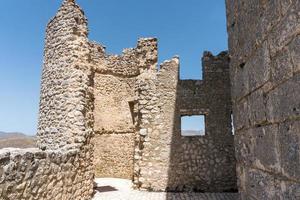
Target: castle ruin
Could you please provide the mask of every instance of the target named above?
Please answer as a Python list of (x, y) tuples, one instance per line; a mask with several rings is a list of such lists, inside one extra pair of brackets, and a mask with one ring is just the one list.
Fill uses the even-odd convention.
[[(92, 43), (91, 56), (91, 62), (95, 70), (94, 87), (94, 115), (95, 123), (94, 152), (96, 175), (102, 177), (119, 177), (133, 179), (136, 188), (158, 191), (170, 190), (175, 191), (210, 191), (219, 192), (236, 190), (236, 182), (233, 137), (231, 130), (231, 109), (228, 54), (224, 52), (216, 57), (207, 52), (203, 57), (204, 69), (204, 80), (179, 80), (179, 58), (174, 58), (161, 64), (158, 71), (157, 66), (157, 41), (153, 38), (139, 39), (136, 49), (128, 49), (120, 56), (114, 56), (106, 55), (102, 46)], [(180, 116), (205, 114), (206, 122), (206, 132), (204, 136), (185, 137), (181, 135), (180, 122)]]
[[(155, 191), (239, 192), (241, 200), (256, 199), (282, 199), (295, 200), (300, 199), (300, 123), (300, 91), (299, 68), (300, 3), (296, 0), (283, 1), (227, 0), (227, 22), (229, 38), (229, 53), (223, 52), (216, 56), (204, 51), (202, 60), (203, 66), (203, 80), (179, 80), (179, 58), (175, 57), (162, 63), (158, 68), (157, 57), (157, 40), (153, 38), (140, 38), (135, 48), (125, 49), (122, 55), (108, 55), (102, 45), (89, 41), (87, 21), (81, 8), (72, 0), (65, 0), (56, 15), (47, 25), (42, 81), (37, 145), (39, 149), (5, 149), (0, 151), (0, 196), (4, 199), (29, 199), (86, 200), (91, 199), (93, 192), (93, 182), (95, 175), (102, 177), (118, 177), (131, 179), (136, 189)], [(188, 137), (181, 135), (181, 116), (200, 115), (205, 116), (205, 135)], [(232, 114), (234, 119), (235, 134), (233, 135), (231, 121)]]

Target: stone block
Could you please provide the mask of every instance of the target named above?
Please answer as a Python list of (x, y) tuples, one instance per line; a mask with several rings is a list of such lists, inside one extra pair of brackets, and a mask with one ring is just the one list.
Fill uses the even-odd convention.
[(278, 144), (279, 144), (278, 150), (280, 153), (281, 164), (282, 172), (284, 175), (290, 178), (295, 180), (299, 180), (300, 178), (300, 167), (299, 169), (300, 163), (300, 122), (299, 120), (297, 121), (293, 121), (281, 123), (279, 126), (278, 140)]
[(288, 47), (290, 56), (293, 64), (293, 73), (295, 74), (299, 72), (300, 70), (300, 47), (299, 49), (300, 45), (300, 37), (298, 34), (294, 39), (289, 45)]
[(276, 125), (270, 125), (258, 127), (252, 130), (253, 135), (254, 139), (254, 147), (253, 154), (255, 157), (254, 165), (258, 168), (268, 171), (272, 171), (274, 173), (279, 173), (280, 167), (279, 153), (278, 144), (278, 125), (274, 124)]
[(249, 71), (248, 72), (249, 90), (249, 92), (251, 92), (257, 88), (260, 87), (267, 82), (270, 78), (270, 60), (268, 47), (266, 42), (264, 42), (261, 47), (255, 51), (253, 57), (249, 60), (246, 63), (244, 68)]
[(290, 10), (272, 30), (268, 38), (269, 43), (270, 47), (270, 53), (271, 57), (273, 57), (278, 53), (276, 52), (280, 51), (298, 34), (299, 34), (300, 26), (299, 7), (299, 3), (294, 3), (296, 4), (292, 4), (292, 6)]
[(299, 118), (300, 112), (300, 105), (299, 101), (300, 97), (300, 74), (296, 74), (295, 76), (291, 78), (283, 84), (279, 85), (278, 87), (271, 91), (266, 95), (267, 114), (267, 118), (269, 122), (278, 122), (283, 121), (289, 119)]
[(249, 106), (248, 99), (243, 99), (242, 101), (236, 102), (235, 103), (233, 106), (234, 119), (234, 123), (235, 131), (239, 131), (241, 129), (248, 128), (250, 125), (249, 116), (244, 113), (249, 113)]
[(279, 189), (278, 193), (281, 197), (281, 199), (296, 200), (300, 199), (300, 183), (298, 182), (291, 182), (282, 180), (280, 183), (280, 191)]
[(245, 171), (246, 176), (245, 181), (245, 190), (242, 199), (248, 200), (249, 199), (254, 200), (258, 199), (261, 200), (274, 199), (278, 199), (278, 198), (275, 192), (276, 190), (276, 183), (273, 177), (269, 174), (259, 170), (250, 168), (246, 168)]
[(235, 134), (235, 154), (237, 162), (237, 165), (242, 167), (243, 168), (246, 166), (251, 166), (255, 160), (254, 149), (255, 141), (255, 137), (254, 137), (251, 129), (247, 129), (249, 130), (243, 130), (238, 133)]
[[(248, 118), (249, 122), (252, 126), (255, 125), (259, 125), (264, 123), (267, 121), (266, 112), (267, 112), (266, 105), (266, 98), (264, 93), (262, 89), (260, 89), (252, 93), (247, 97), (248, 101), (248, 108), (249, 114)], [(245, 113), (241, 113), (246, 116)]]
[(271, 81), (273, 85), (277, 85), (290, 78), (293, 76), (293, 66), (292, 61), (289, 54), (288, 48), (283, 48), (282, 51), (278, 52), (276, 56), (272, 59), (271, 76)]

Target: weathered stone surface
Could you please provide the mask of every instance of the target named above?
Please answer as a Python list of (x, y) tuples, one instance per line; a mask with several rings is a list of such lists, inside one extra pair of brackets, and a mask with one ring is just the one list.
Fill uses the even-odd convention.
[[(158, 191), (170, 190), (171, 191), (202, 191), (211, 192), (232, 191), (236, 190), (235, 160), (234, 156), (233, 137), (231, 130), (230, 117), (231, 110), (229, 76), (228, 63), (228, 58), (226, 53), (222, 53), (218, 56), (214, 56), (207, 52), (203, 56), (204, 70), (204, 80), (179, 80), (178, 76), (179, 72), (179, 60), (177, 58), (164, 62), (158, 72), (145, 72), (139, 76), (136, 85), (136, 93), (137, 99), (136, 103), (137, 117), (136, 144), (134, 183), (137, 188)], [(206, 135), (199, 137), (187, 137), (181, 136), (180, 117), (187, 115), (198, 115), (202, 114), (206, 116)]]
[[(236, 190), (235, 162), (230, 118), (231, 108), (228, 64), (229, 58), (225, 51), (216, 57), (206, 51), (203, 58), (205, 80), (179, 80), (179, 61), (177, 57), (163, 63), (158, 71), (157, 64), (157, 40), (153, 38), (141, 38), (135, 48), (125, 49), (122, 55), (107, 55), (103, 46), (88, 40), (87, 21), (81, 9), (71, 0), (65, 0), (55, 17), (48, 24), (46, 34), (45, 54), (42, 81), (38, 135), (37, 143), (40, 150), (13, 150), (0, 153), (0, 160), (2, 164), (0, 187), (4, 198), (71, 199), (89, 199), (92, 193), (94, 170), (93, 162), (95, 166), (96, 175), (100, 177), (116, 177), (134, 179), (135, 188), (153, 190), (196, 191), (219, 192)], [(180, 132), (180, 116), (202, 114), (206, 115), (207, 131), (204, 137), (181, 137)]]
[(88, 60), (89, 56), (87, 33), (87, 22), (81, 9), (72, 0), (65, 0), (55, 17), (50, 21), (47, 27), (41, 93), (39, 122), (37, 138), (37, 145), (40, 149), (5, 149), (0, 151), (0, 198), (5, 200), (12, 199), (18, 199), (61, 200), (90, 200), (93, 193), (93, 185), (94, 175), (92, 146), (89, 142), (93, 132), (93, 72)]
[(157, 59), (157, 40), (154, 38), (143, 38), (138, 41), (136, 48), (129, 49), (125, 49), (122, 55), (107, 55), (102, 46), (95, 43), (90, 43), (90, 48), (92, 53), (91, 58), (91, 62), (95, 70), (94, 88), (95, 106), (94, 112), (95, 120), (95, 130), (96, 136), (94, 139), (95, 158), (94, 162), (96, 165), (96, 177), (107, 177), (128, 178), (132, 179), (133, 175), (134, 143), (134, 131), (135, 127), (134, 122), (134, 109), (135, 93), (134, 88), (137, 77), (143, 72), (156, 67)]
[(227, 0), (227, 24), (229, 36), (229, 51), (231, 58), (230, 67), (234, 121), (236, 130), (235, 141), (237, 160), (238, 183), (241, 199), (299, 199), (299, 178), (300, 174), (299, 167), (300, 163), (299, 159), (300, 145), (299, 136), (300, 103), (299, 56), (299, 33), (300, 5), (297, 0), (280, 1), (276, 0), (272, 1), (244, 0), (239, 1), (233, 0)]
[(132, 132), (128, 133), (122, 133), (100, 134), (96, 134), (94, 141), (94, 153), (95, 177), (115, 177), (127, 179), (132, 179), (133, 175), (133, 166), (134, 144), (134, 137)]
[[(89, 200), (93, 194), (94, 162), (97, 175), (127, 178), (133, 179), (134, 187), (143, 190), (166, 191), (176, 191), (227, 192), (236, 190), (236, 176), (241, 199), (287, 199), (296, 200), (300, 198), (300, 123), (300, 90), (299, 61), (300, 5), (297, 0), (274, 1), (246, 0), (227, 0), (227, 22), (229, 37), (229, 55), (225, 52), (215, 56), (208, 52), (203, 53), (204, 80), (179, 80), (179, 58), (175, 57), (165, 62), (157, 69), (157, 40), (153, 38), (144, 38), (139, 40), (135, 48), (125, 49), (122, 55), (107, 55), (103, 46), (88, 40), (87, 21), (81, 9), (76, 5), (74, 0), (64, 0), (61, 8), (47, 26), (41, 94), (37, 149), (5, 149), (0, 151), (0, 194), (2, 199), (30, 199)], [(206, 116), (206, 136), (196, 137), (181, 137), (180, 116), (200, 114)], [(232, 135), (231, 118), (232, 111), (234, 116), (235, 136)], [(160, 197), (171, 193), (156, 193)], [(190, 198), (183, 193), (183, 199)]]
[[(235, 162), (233, 144), (233, 137), (231, 133), (230, 115), (231, 111), (228, 58), (225, 52), (216, 57), (207, 52), (203, 58), (204, 63), (204, 80), (179, 80), (179, 58), (174, 58), (161, 64), (160, 70), (157, 70), (157, 41), (153, 38), (140, 39), (136, 48), (127, 50), (121, 56), (114, 56), (106, 55), (104, 48), (96, 43), (90, 44), (92, 54), (91, 61), (95, 70), (94, 88), (95, 104), (95, 131), (97, 135), (94, 139), (95, 151), (96, 175), (100, 177), (134, 177), (134, 184), (136, 188), (152, 190), (201, 191), (232, 191), (236, 189)], [(180, 136), (180, 115), (206, 114), (207, 120), (207, 136), (187, 138)], [(135, 140), (130, 141), (134, 136)]]
[(281, 122), (289, 119), (294, 120), (299, 120), (300, 116), (300, 106), (299, 102), (300, 96), (299, 90), (300, 86), (300, 73), (296, 74), (291, 78), (283, 84), (281, 84), (273, 90), (268, 93), (267, 96), (267, 100), (266, 104), (267, 108), (267, 117), (269, 122)]
[(295, 180), (299, 180), (300, 178), (300, 169), (299, 165), (300, 161), (300, 136), (299, 132), (300, 128), (300, 121), (291, 121), (289, 122), (285, 122), (279, 125), (278, 142), (278, 150), (280, 154), (281, 169), (283, 174), (291, 179)]
[(46, 39), (44, 57), (44, 63), (42, 75), (42, 82), (40, 102), (40, 107), (37, 144), (40, 149), (50, 149), (67, 148), (77, 143), (79, 144), (87, 142), (91, 131), (88, 126), (91, 112), (88, 110), (90, 105), (92, 80), (92, 72), (91, 67), (88, 62), (89, 53), (88, 49), (87, 28), (87, 21), (81, 9), (72, 1), (64, 1), (63, 5), (59, 10), (55, 17), (49, 22), (46, 32)]
[(51, 151), (53, 150), (42, 151), (38, 149), (2, 149), (0, 152), (0, 157), (5, 157), (6, 162), (1, 164), (0, 171), (0, 195), (2, 199), (43, 199), (47, 200), (56, 199), (66, 200), (73, 199), (82, 199), (89, 200), (93, 191), (93, 168), (88, 161), (88, 155), (90, 150), (86, 148), (78, 150), (73, 150), (73, 153), (57, 150)]

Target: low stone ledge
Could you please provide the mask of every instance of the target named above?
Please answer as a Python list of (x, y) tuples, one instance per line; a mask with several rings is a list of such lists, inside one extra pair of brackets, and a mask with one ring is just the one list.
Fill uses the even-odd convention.
[(64, 200), (75, 199), (90, 199), (93, 191), (93, 177), (92, 159), (87, 156), (88, 152), (83, 149), (57, 150), (49, 150), (45, 151), (35, 148), (22, 149), (14, 148), (6, 148), (0, 150), (0, 196), (4, 199), (26, 199), (29, 197), (36, 199), (60, 199)]

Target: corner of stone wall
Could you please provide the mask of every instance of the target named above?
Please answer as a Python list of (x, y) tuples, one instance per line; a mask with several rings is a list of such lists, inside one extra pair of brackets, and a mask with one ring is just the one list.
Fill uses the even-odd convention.
[(142, 82), (142, 79), (155, 74), (157, 70), (157, 38), (140, 38), (135, 48), (130, 48), (124, 49), (121, 55), (114, 55), (106, 54), (104, 46), (90, 42), (91, 55), (90, 59), (95, 71), (95, 86), (94, 90), (95, 98), (95, 108), (94, 113), (95, 119), (95, 137), (93, 141), (95, 144), (95, 151), (97, 155), (94, 160), (96, 169), (96, 175), (100, 177), (105, 177), (132, 178), (133, 168), (134, 123), (134, 112), (135, 93), (134, 88), (137, 82)]
[[(135, 86), (135, 90), (136, 94), (135, 99), (135, 109), (137, 113), (135, 140), (134, 169), (134, 188), (145, 190), (164, 191), (168, 186), (168, 163), (170, 149), (164, 145), (166, 138), (160, 138), (166, 136), (160, 133), (169, 130), (164, 130), (166, 126), (173, 127), (165, 124), (166, 123), (173, 123), (170, 121), (167, 122), (163, 120), (166, 119), (164, 115), (168, 115), (162, 107), (167, 104), (167, 99), (174, 97), (172, 103), (168, 106), (172, 106), (176, 98), (176, 89), (179, 72), (179, 58), (175, 56), (172, 60), (168, 60), (161, 64), (160, 70), (155, 69), (151, 67), (150, 70), (145, 71), (138, 76)], [(159, 147), (155, 149), (151, 149), (153, 145)], [(170, 108), (167, 113), (173, 114)], [(158, 163), (157, 159), (163, 161)], [(164, 152), (162, 156), (162, 151)]]

